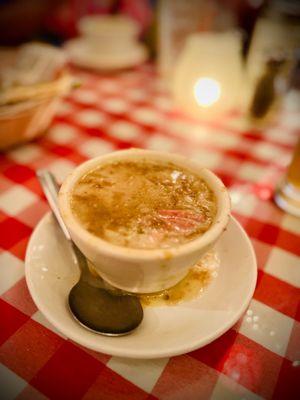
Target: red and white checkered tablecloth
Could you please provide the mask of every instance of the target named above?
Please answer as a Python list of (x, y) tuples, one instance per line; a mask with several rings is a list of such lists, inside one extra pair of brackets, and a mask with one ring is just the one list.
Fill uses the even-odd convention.
[[(46, 135), (37, 141), (20, 147), (1, 155), (0, 170), (0, 244), (2, 249), (0, 263), (0, 399), (40, 400), (45, 399), (120, 399), (124, 400), (155, 399), (168, 400), (221, 399), (299, 399), (300, 365), (300, 310), (299, 306), (300, 268), (300, 220), (284, 213), (276, 207), (270, 199), (273, 188), (283, 174), (299, 132), (299, 115), (295, 110), (285, 111), (277, 125), (260, 131), (246, 128), (241, 118), (233, 115), (224, 120), (208, 124), (196, 122), (176, 112), (163, 84), (155, 75), (151, 66), (147, 65), (137, 70), (113, 76), (102, 77), (83, 72), (76, 72), (84, 84), (64, 100), (55, 119)], [(133, 146), (177, 152), (199, 160), (218, 174), (231, 190), (234, 214), (243, 225), (251, 239), (257, 255), (259, 271), (257, 287), (247, 312), (233, 328), (209, 345), (185, 355), (157, 360), (130, 360), (97, 353), (81, 347), (61, 336), (39, 311), (31, 299), (24, 279), (24, 255), (29, 238), (36, 224), (48, 209), (35, 175), (35, 169), (43, 167), (49, 168), (61, 182), (67, 173), (84, 160), (108, 152)]]

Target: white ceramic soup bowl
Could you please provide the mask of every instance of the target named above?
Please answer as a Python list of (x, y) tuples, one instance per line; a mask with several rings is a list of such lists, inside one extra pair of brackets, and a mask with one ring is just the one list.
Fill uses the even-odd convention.
[(139, 31), (139, 25), (132, 19), (122, 15), (90, 15), (82, 18), (79, 22), (79, 30), (83, 36), (82, 39), (85, 45), (92, 51), (101, 51), (110, 53), (117, 51), (121, 51), (125, 52), (127, 49), (131, 50), (132, 46), (136, 44)]
[[(188, 272), (190, 267), (194, 265), (211, 247), (218, 239), (227, 226), (230, 215), (230, 202), (228, 192), (219, 178), (210, 171), (204, 168), (198, 163), (176, 154), (145, 150), (131, 149), (130, 150), (118, 151), (86, 161), (75, 169), (64, 182), (59, 193), (59, 205), (61, 213), (73, 240), (82, 252), (94, 265), (97, 272), (111, 285), (130, 292), (141, 293), (149, 293), (159, 291), (171, 287), (180, 281)], [(204, 179), (215, 195), (217, 203), (217, 213), (214, 221), (210, 228), (202, 235), (189, 242), (171, 248), (143, 249), (137, 249), (118, 246), (97, 237), (86, 230), (72, 213), (70, 202), (73, 188), (77, 181), (88, 172), (102, 165), (122, 160), (138, 160), (166, 162), (170, 162), (190, 170)]]

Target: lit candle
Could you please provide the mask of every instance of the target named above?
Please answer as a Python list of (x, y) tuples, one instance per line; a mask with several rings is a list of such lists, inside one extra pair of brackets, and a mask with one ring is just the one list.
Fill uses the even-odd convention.
[(221, 93), (221, 89), (220, 85), (215, 79), (209, 78), (199, 78), (195, 84), (194, 89), (194, 95), (197, 103), (202, 107), (208, 107), (212, 105), (218, 101), (220, 97)]
[(202, 118), (213, 118), (218, 114), (223, 113), (237, 106), (241, 107), (241, 99), (240, 94), (242, 93), (241, 86), (242, 80), (241, 37), (238, 32), (199, 33), (194, 34), (189, 37), (175, 67), (172, 87), (175, 100), (179, 106), (188, 113), (194, 116)]

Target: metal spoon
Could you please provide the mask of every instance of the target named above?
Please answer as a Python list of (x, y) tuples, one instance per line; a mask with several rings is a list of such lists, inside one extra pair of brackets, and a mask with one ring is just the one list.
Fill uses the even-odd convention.
[(128, 334), (134, 330), (141, 322), (143, 318), (143, 310), (139, 298), (136, 296), (126, 294), (122, 291), (113, 287), (101, 279), (93, 276), (89, 271), (87, 259), (73, 242), (66, 226), (61, 216), (57, 203), (58, 185), (54, 177), (49, 171), (43, 170), (37, 170), (37, 176), (45, 195), (58, 223), (66, 238), (71, 244), (76, 262), (81, 270), (81, 275), (79, 281), (71, 290), (69, 294), (68, 301), (70, 310), (75, 319), (84, 327), (97, 333), (108, 336), (119, 336)]

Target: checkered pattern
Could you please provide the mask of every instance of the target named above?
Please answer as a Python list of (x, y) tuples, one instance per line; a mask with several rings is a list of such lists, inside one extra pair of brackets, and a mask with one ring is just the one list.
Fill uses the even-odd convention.
[[(249, 129), (238, 115), (230, 115), (221, 121), (197, 122), (183, 115), (175, 109), (162, 82), (157, 79), (151, 66), (146, 65), (137, 70), (113, 76), (100, 77), (84, 72), (75, 72), (82, 81), (82, 86), (64, 100), (52, 125), (43, 138), (2, 155), (0, 167), (0, 244), (2, 249), (0, 265), (0, 311), (1, 318), (0, 341), (0, 398), (5, 399), (124, 399), (133, 400), (146, 399), (177, 400), (186, 399), (299, 399), (300, 359), (299, 349), (300, 333), (299, 289), (300, 285), (300, 221), (279, 210), (271, 200), (274, 187), (283, 174), (299, 131), (299, 116), (294, 112), (285, 112), (276, 126), (263, 130)], [(29, 294), (24, 277), (24, 256), (29, 237), (38, 221), (48, 209), (35, 175), (35, 169), (43, 167), (49, 168), (61, 182), (67, 173), (87, 158), (129, 147), (137, 147), (178, 152), (200, 161), (219, 175), (231, 190), (234, 213), (252, 239), (258, 259), (259, 274), (257, 288), (246, 314), (233, 328), (211, 344), (194, 352), (169, 359), (149, 360), (128, 360), (93, 352), (77, 345), (58, 333), (37, 309)]]

